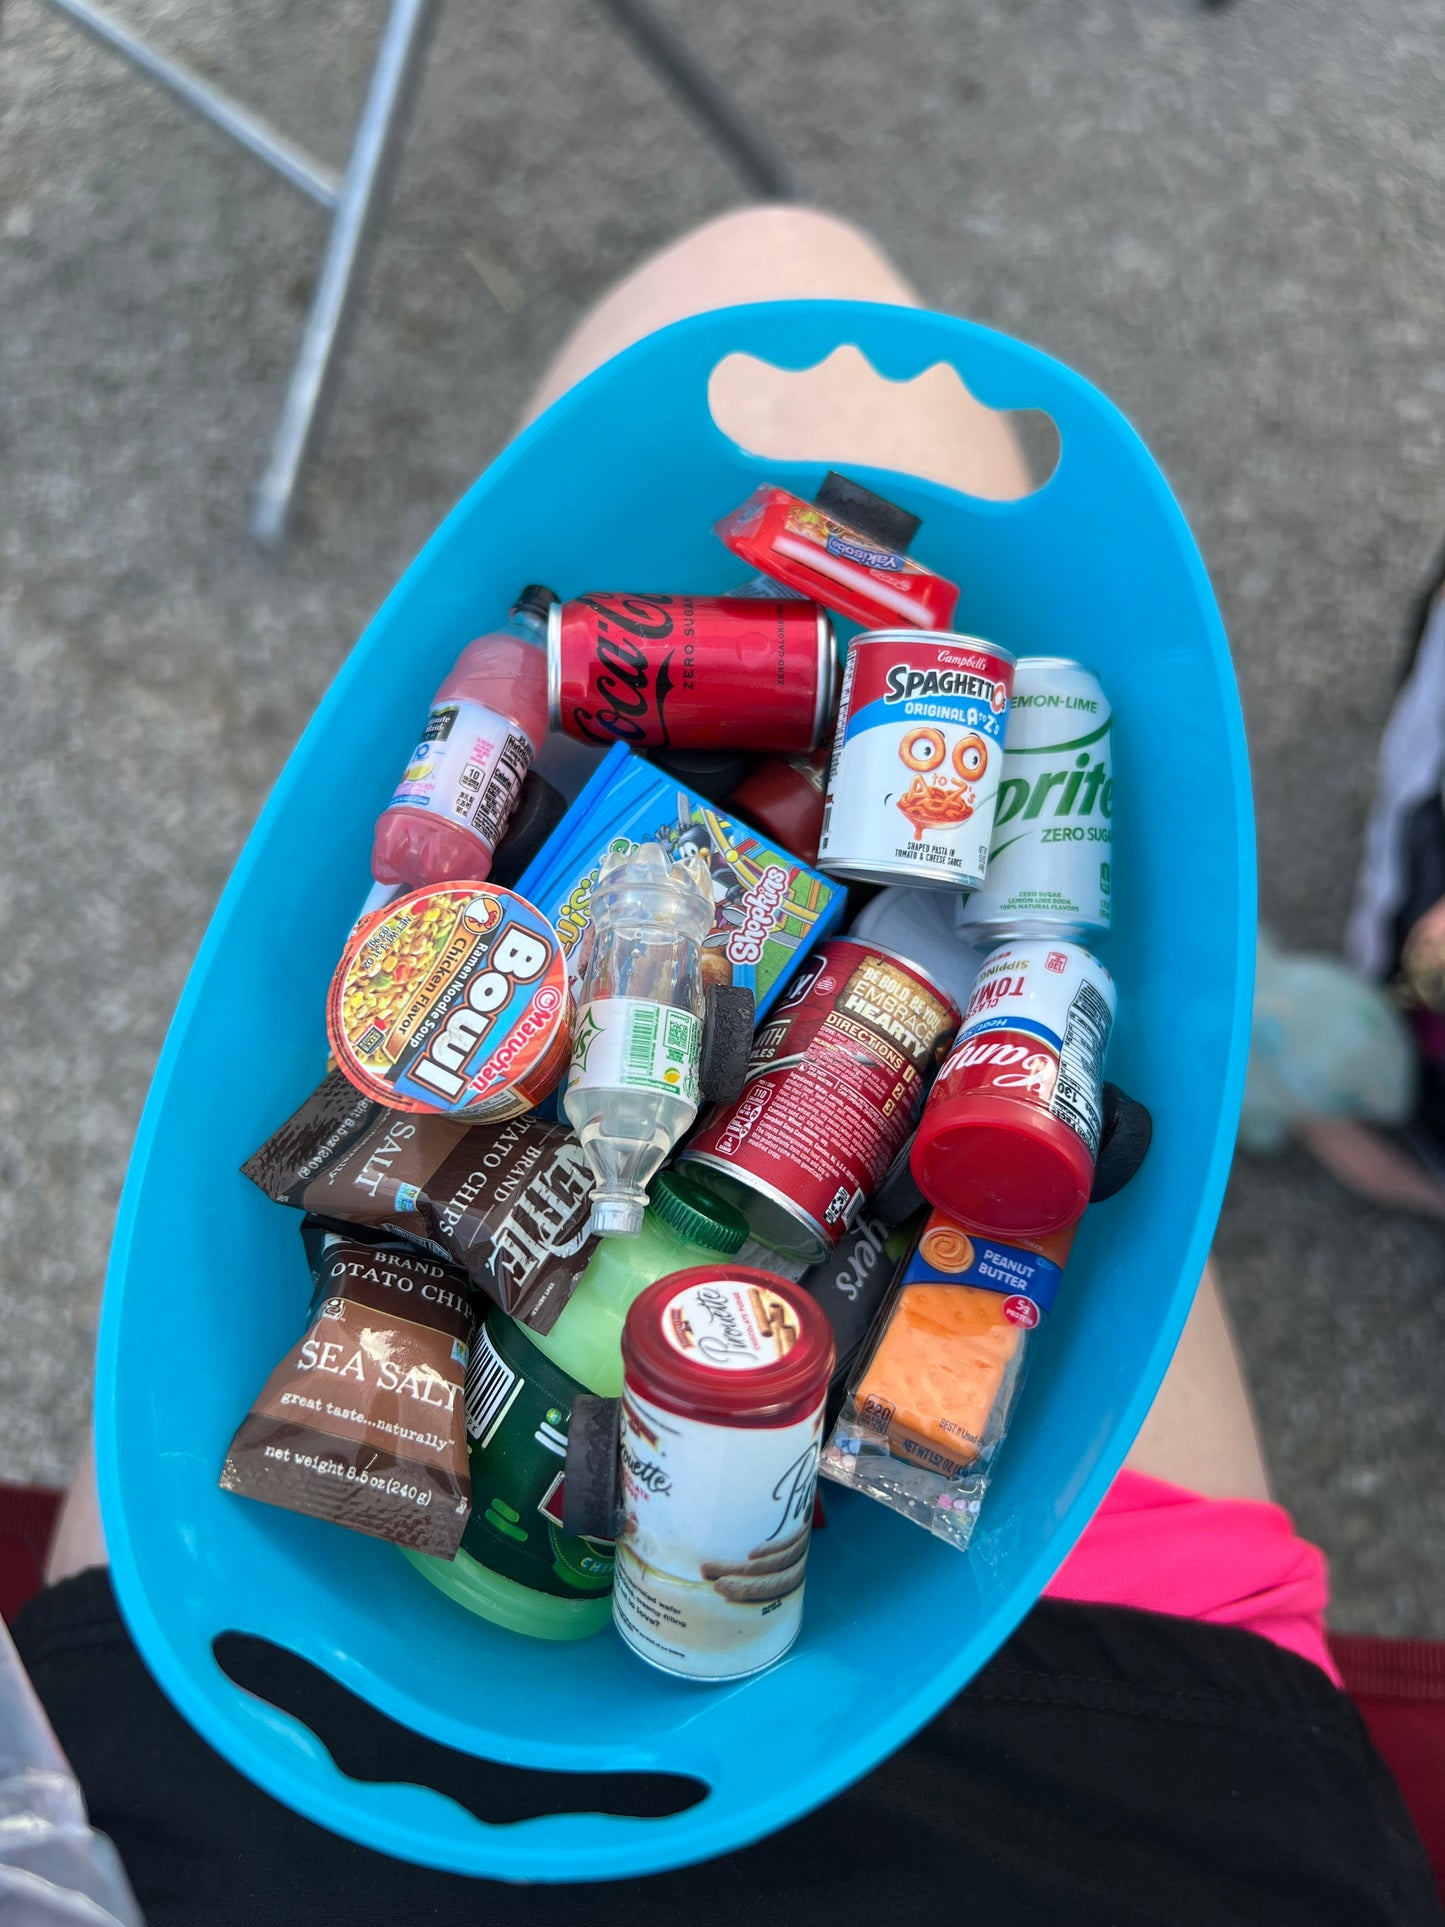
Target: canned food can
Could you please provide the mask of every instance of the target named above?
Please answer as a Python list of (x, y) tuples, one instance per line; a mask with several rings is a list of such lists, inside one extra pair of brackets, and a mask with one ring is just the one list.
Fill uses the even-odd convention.
[(1015, 659), (992, 643), (946, 632), (903, 629), (857, 636), (848, 651), (819, 849), (819, 866), (830, 874), (885, 883), (930, 882), (975, 890), (984, 880), (1002, 760)]
[(1078, 662), (1060, 657), (1026, 657), (1016, 664), (988, 867), (982, 887), (968, 895), (960, 918), (971, 934), (991, 939), (1090, 937), (1110, 929), (1112, 896), (1111, 831), (1113, 796), (1110, 705), (1095, 674)]
[(351, 933), (327, 995), (327, 1031), (339, 1068), (354, 1086), (390, 1110), (456, 1115), (470, 1123), (511, 1119), (535, 1107), (559, 1082), (570, 1053), (568, 980), (565, 955), (554, 928), (534, 905), (509, 890), (477, 881), (425, 886), (362, 918)]
[(825, 746), (811, 752), (773, 756), (756, 764), (727, 796), (727, 803), (747, 821), (776, 838), (782, 848), (808, 865), (816, 864), (823, 817), (826, 779), (831, 751)]
[(1110, 973), (1088, 950), (1068, 942), (1031, 941), (1005, 944), (990, 954), (979, 973), (955, 1044), (928, 1097), (911, 1155), (914, 1177), (927, 1198), (969, 1229), (997, 1238), (1049, 1235), (1077, 1221), (1089, 1200), (1102, 1123), (1102, 1070), (1116, 1010), (1116, 992)]
[(701, 1168), (709, 1185), (745, 1214), (755, 1238), (783, 1253), (812, 1265), (838, 1245), (861, 1208), (873, 1197), (918, 1117), (928, 1072), (943, 1056), (960, 1019), (959, 1006), (917, 966), (880, 945), (835, 937), (809, 955), (788, 995), (756, 1033), (745, 1088), (734, 1105), (717, 1108), (680, 1158)]
[(835, 1356), (825, 1313), (799, 1286), (768, 1272), (745, 1267), (702, 1266), (671, 1275), (645, 1290), (630, 1307), (623, 1331), (620, 1498), (613, 1608), (614, 1624), (625, 1643), (650, 1664), (678, 1677), (715, 1681), (744, 1678), (783, 1657), (799, 1633), (827, 1386)]
[(548, 693), (551, 724), (578, 740), (604, 747), (619, 739), (637, 749), (737, 747), (765, 751), (807, 751), (817, 746), (832, 712), (837, 682), (837, 657), (831, 619), (817, 603), (800, 599), (595, 593), (551, 606), (548, 630)]

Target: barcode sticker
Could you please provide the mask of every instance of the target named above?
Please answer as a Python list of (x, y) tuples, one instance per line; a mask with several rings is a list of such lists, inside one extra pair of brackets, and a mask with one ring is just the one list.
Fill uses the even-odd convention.
[(618, 997), (593, 999), (582, 1008), (575, 1035), (567, 1090), (588, 1089), (628, 1090), (678, 1096), (695, 1107), (699, 1101), (698, 1073), (702, 1023), (692, 1012), (642, 999)]
[(469, 1436), (480, 1448), (488, 1445), (526, 1381), (498, 1355), (483, 1324), (478, 1328), (465, 1380), (466, 1423)]

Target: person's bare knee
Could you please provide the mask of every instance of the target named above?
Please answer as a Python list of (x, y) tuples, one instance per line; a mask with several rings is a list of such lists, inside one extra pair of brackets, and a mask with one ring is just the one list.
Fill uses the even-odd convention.
[[(745, 357), (729, 358), (716, 373), (710, 393), (714, 410), (727, 432), (752, 451), (775, 459), (879, 467), (920, 475), (989, 499), (1017, 499), (1033, 485), (1008, 419), (976, 402), (949, 367), (932, 367), (912, 383), (896, 384), (875, 373), (855, 347), (844, 344), (813, 370), (779, 370)], [(867, 234), (838, 217), (801, 206), (769, 206), (737, 210), (704, 224), (643, 263), (601, 299), (579, 325), (545, 375), (527, 412), (527, 420), (605, 361), (653, 331), (684, 318), (729, 306), (784, 299), (847, 299), (903, 306), (919, 306), (919, 296)]]
[(871, 300), (899, 305), (918, 305), (918, 296), (866, 234), (840, 218), (804, 207), (772, 205), (734, 210), (701, 225), (647, 259), (599, 299), (580, 322), (544, 376), (523, 418), (529, 420), (596, 367), (644, 336), (677, 320), (731, 305), (792, 298)]

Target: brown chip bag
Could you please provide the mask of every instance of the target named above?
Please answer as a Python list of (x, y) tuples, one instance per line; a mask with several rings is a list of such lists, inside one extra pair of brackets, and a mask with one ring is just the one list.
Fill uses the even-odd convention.
[(454, 1557), (470, 1514), (471, 1487), (465, 1418), (464, 1381), (473, 1327), (467, 1281), (461, 1273), (396, 1243), (366, 1244), (308, 1222), (304, 1228), (316, 1289), (309, 1328), (273, 1371), (232, 1441), (220, 1477), (221, 1488), (445, 1558)]
[(468, 1125), (461, 1120), (390, 1112), (360, 1093), (334, 1070), (295, 1113), (241, 1168), (270, 1197), (343, 1226), (363, 1226), (386, 1232), (465, 1270), (472, 1283), (509, 1313), (543, 1334), (552, 1328), (593, 1253), (595, 1242), (587, 1236), (593, 1180), (574, 1132), (529, 1116), (502, 1123)]

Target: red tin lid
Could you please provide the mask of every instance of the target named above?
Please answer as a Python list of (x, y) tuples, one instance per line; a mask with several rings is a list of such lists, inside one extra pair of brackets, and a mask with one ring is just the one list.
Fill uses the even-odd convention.
[(1009, 1099), (970, 1093), (966, 1099), (926, 1106), (910, 1157), (914, 1179), (929, 1201), (968, 1228), (1004, 1241), (1013, 1236), (1041, 1237), (1066, 1229), (1082, 1216), (1092, 1189), (1094, 1164), (1084, 1141), (1068, 1125), (1038, 1109)]
[(798, 1422), (815, 1411), (825, 1394), (835, 1357), (830, 1324), (822, 1308), (799, 1286), (771, 1272), (721, 1263), (676, 1272), (649, 1287), (631, 1305), (622, 1333), (624, 1374), (638, 1394), (672, 1412), (713, 1424), (772, 1427)]

